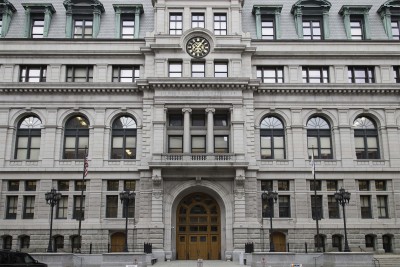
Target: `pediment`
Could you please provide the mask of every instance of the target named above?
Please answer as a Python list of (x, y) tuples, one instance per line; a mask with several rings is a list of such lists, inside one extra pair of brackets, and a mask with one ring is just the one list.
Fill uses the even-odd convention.
[(102, 11), (100, 12), (105, 12), (103, 4), (100, 1), (96, 0), (65, 0), (63, 3), (66, 9), (98, 9)]

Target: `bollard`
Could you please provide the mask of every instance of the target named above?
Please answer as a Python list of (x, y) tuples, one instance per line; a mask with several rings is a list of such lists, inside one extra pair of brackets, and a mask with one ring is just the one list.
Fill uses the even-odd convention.
[(203, 267), (203, 259), (198, 259), (197, 263), (197, 267)]

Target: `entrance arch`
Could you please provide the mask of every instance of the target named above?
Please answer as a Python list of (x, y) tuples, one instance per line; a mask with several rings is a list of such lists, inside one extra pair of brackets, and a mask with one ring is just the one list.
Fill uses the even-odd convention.
[(216, 200), (207, 194), (198, 192), (187, 195), (187, 196), (182, 199), (177, 208), (176, 217), (177, 230), (176, 235), (177, 260), (195, 260), (199, 259), (216, 260), (221, 258), (221, 213), (220, 208)]
[(125, 241), (125, 233), (121, 232), (117, 232), (111, 235), (111, 245), (110, 252), (123, 252)]

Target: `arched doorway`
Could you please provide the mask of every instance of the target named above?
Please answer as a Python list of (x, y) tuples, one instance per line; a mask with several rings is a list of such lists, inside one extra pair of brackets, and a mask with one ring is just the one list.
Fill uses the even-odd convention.
[(125, 240), (125, 233), (119, 232), (117, 232), (111, 235), (111, 243), (110, 252), (123, 252)]
[(192, 193), (182, 199), (177, 208), (177, 231), (176, 235), (177, 245), (177, 260), (194, 260), (198, 259), (213, 260), (221, 259), (221, 235), (220, 208), (216, 201), (209, 195), (202, 193)]
[(275, 252), (286, 252), (286, 238), (285, 234), (284, 234), (280, 232), (273, 232), (271, 236), (273, 244), (274, 244), (274, 248)]
[(392, 245), (392, 236), (390, 235), (383, 235), (382, 238), (383, 244), (383, 248), (386, 254), (387, 253), (391, 253), (393, 252)]

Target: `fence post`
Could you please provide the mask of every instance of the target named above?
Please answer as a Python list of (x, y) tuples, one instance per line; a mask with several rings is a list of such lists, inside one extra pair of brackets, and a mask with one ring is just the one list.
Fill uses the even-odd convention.
[(308, 253), (307, 247), (307, 243), (305, 241), (305, 253)]
[(107, 246), (107, 250), (109, 254), (110, 252), (110, 244), (108, 242)]
[(290, 247), (288, 242), (287, 245), (287, 251), (290, 252)]
[(92, 243), (90, 243), (89, 254), (92, 254)]

